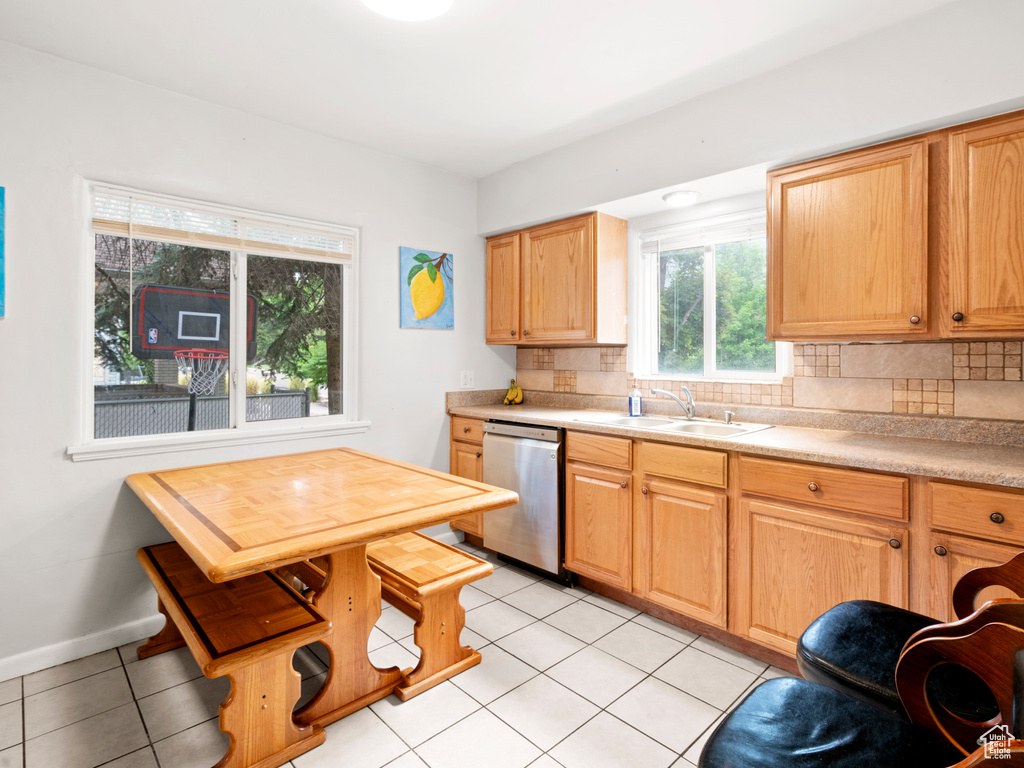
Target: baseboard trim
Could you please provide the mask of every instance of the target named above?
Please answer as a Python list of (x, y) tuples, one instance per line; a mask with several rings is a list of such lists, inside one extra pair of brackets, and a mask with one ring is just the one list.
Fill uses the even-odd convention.
[(163, 625), (165, 620), (161, 614), (155, 615), (96, 633), (17, 654), (0, 660), (0, 682), (48, 668), (120, 646), (156, 634)]

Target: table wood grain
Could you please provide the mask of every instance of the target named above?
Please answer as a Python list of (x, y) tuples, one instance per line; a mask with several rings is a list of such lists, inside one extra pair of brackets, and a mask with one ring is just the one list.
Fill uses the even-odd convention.
[(450, 520), (455, 517), (516, 504), (515, 492), (346, 448), (334, 449), (134, 474), (127, 478), (127, 483), (213, 582), (220, 582)]

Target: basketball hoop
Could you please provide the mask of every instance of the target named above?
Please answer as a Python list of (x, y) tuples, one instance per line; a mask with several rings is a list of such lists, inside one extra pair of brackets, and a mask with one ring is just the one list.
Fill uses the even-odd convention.
[(228, 353), (205, 349), (180, 349), (173, 352), (180, 373), (189, 377), (188, 389), (190, 393), (207, 396), (213, 395), (217, 383), (226, 368), (229, 357)]

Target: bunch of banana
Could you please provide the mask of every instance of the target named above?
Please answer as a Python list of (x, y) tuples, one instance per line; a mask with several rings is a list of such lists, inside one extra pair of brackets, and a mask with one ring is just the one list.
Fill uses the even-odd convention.
[(505, 405), (520, 404), (523, 400), (523, 392), (514, 379), (510, 380), (511, 385), (503, 401)]

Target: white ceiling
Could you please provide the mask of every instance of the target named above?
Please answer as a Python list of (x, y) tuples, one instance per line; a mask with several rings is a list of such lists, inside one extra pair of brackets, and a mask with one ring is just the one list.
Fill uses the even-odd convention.
[(929, 10), (950, 0), (517, 0), (455, 0), (451, 11), (437, 20), (416, 23), (392, 21), (373, 14), (357, 0), (176, 0), (172, 3), (125, 0), (1, 0), (0, 39), (174, 91), (472, 177), (482, 177), (527, 158), (643, 116)]

